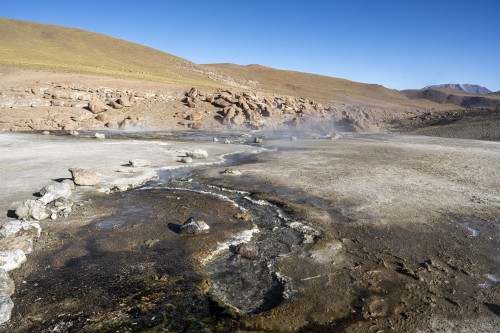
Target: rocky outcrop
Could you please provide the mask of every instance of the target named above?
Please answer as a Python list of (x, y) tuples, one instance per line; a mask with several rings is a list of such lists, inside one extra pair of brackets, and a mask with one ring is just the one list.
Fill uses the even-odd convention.
[[(268, 119), (274, 116), (278, 117), (289, 124), (296, 124), (302, 118), (308, 115), (312, 115), (321, 116), (325, 114), (325, 109), (321, 104), (313, 100), (288, 96), (282, 96), (248, 92), (240, 92), (229, 90), (222, 90), (205, 94), (193, 87), (185, 96), (182, 102), (187, 106), (193, 108), (203, 102), (208, 103), (219, 109), (216, 117), (222, 125), (232, 125), (238, 127), (244, 127), (254, 129), (260, 128), (266, 125)], [(198, 112), (190, 114), (176, 115), (186, 120), (191, 121), (191, 127), (198, 121), (202, 120), (204, 115)]]

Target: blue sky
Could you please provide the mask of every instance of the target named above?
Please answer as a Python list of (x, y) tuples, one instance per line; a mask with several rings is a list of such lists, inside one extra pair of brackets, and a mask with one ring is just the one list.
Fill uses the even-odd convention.
[(344, 78), (356, 81), (379, 84), (396, 89), (419, 88), (430, 84), (445, 83), (473, 83), (483, 85), (494, 91), (500, 91), (500, 0), (416, 0), (274, 1), (270, 0), (242, 1), (198, 1), (194, 0), (186, 1), (99, 1), (89, 0), (76, 2), (47, 0), (43, 1), (4, 0), (0, 7), (0, 17), (4, 17), (80, 28), (147, 45), (201, 64), (227, 62), (242, 64), (256, 63), (277, 68), (308, 72)]

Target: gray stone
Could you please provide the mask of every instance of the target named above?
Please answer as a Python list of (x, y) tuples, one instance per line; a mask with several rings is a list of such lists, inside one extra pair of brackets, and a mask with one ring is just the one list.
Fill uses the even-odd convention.
[(69, 169), (72, 175), (74, 183), (77, 185), (84, 186), (93, 186), (97, 185), (100, 181), (102, 176), (101, 173), (98, 172), (94, 170), (77, 169), (75, 168), (73, 169)]
[(130, 160), (129, 163), (132, 167), (144, 167), (152, 165), (150, 164), (152, 163), (148, 160), (142, 159), (133, 159), (135, 160)]
[(58, 183), (46, 186), (39, 191), (42, 196), (43, 197), (37, 200), (41, 202), (45, 205), (57, 199), (61, 198), (68, 199), (71, 195), (71, 186), (69, 182), (64, 182)]
[(8, 272), (9, 271), (19, 268), (26, 260), (26, 256), (23, 250), (19, 249), (14, 249), (10, 250), (6, 250), (0, 251), (0, 269), (2, 269)]
[(203, 230), (199, 223), (192, 217), (185, 221), (184, 223), (180, 228), (179, 233), (182, 234), (199, 234), (203, 232)]
[(0, 324), (2, 324), (10, 320), (12, 309), (13, 311), (14, 304), (9, 296), (0, 296)]
[(39, 223), (35, 222), (27, 221), (13, 220), (2, 224), (0, 228), (0, 237), (15, 237), (19, 236), (26, 235), (33, 237), (39, 237), (41, 233), (41, 229)]
[(186, 152), (186, 156), (195, 159), (204, 159), (208, 158), (208, 154), (206, 150), (201, 149), (197, 149), (197, 150)]
[(42, 220), (48, 218), (49, 216), (45, 208), (46, 208), (44, 203), (40, 201), (31, 199), (25, 201), (17, 208), (15, 212), (16, 216), (20, 219), (24, 219), (28, 220), (29, 219)]
[(259, 254), (258, 250), (255, 246), (248, 244), (244, 243), (236, 246), (236, 253), (242, 257), (247, 259), (254, 260), (258, 259), (260, 255)]
[(65, 179), (60, 183), (67, 184), (69, 185), (71, 190), (74, 190), (75, 189), (75, 185), (73, 181), (70, 179)]

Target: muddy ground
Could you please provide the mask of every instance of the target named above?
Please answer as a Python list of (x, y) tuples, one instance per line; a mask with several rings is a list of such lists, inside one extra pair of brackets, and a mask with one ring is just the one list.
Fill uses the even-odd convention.
[[(241, 230), (251, 228), (250, 222), (234, 218), (241, 209), (220, 198), (193, 192), (150, 189), (81, 198), (84, 205), (65, 221), (43, 223), (44, 231), (27, 263), (12, 274), (17, 286), (13, 299), (16, 304), (11, 322), (1, 328), (3, 332), (37, 332), (124, 331), (253, 332), (497, 332), (500, 328), (499, 258), (500, 198), (500, 143), (399, 135), (345, 134), (342, 140), (310, 139), (303, 137), (297, 141), (265, 140), (263, 145), (271, 151), (245, 157), (235, 167), (242, 175), (222, 173), (228, 166), (202, 166), (186, 176), (194, 182), (247, 191), (252, 198), (269, 201), (295, 221), (303, 222), (319, 232), (311, 244), (299, 244), (276, 261), (275, 268), (286, 284), (286, 293), (277, 307), (253, 314), (239, 313), (210, 294), (214, 281), (209, 280), (199, 259), (208, 255), (216, 243)], [(212, 228), (207, 235), (180, 237), (172, 227), (193, 215), (201, 216)]]

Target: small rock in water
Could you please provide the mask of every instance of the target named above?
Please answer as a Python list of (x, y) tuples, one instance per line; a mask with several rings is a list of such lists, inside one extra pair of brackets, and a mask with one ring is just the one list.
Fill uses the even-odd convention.
[(8, 296), (0, 296), (0, 324), (2, 324), (10, 320), (12, 309), (13, 311), (14, 304), (10, 297)]
[(100, 139), (105, 139), (105, 135), (100, 133), (95, 133), (95, 138)]
[(31, 200), (33, 199), (24, 201), (15, 211), (16, 216), (20, 219), (24, 219), (28, 220), (29, 219), (42, 220), (48, 218), (49, 214), (46, 212), (45, 205), (41, 202), (37, 200)]
[(202, 231), (206, 231), (210, 229), (209, 225), (204, 221), (198, 221), (198, 223), (199, 225), (202, 230)]
[(218, 138), (214, 137), (213, 140), (213, 142), (218, 142), (219, 141)]
[(41, 229), (39, 223), (35, 222), (15, 220), (14, 221), (10, 221), (3, 224), (0, 229), (0, 237), (13, 237), (25, 235), (36, 237), (39, 237), (41, 233)]
[(19, 249), (15, 249), (11, 250), (6, 250), (0, 251), (0, 269), (2, 269), (8, 272), (9, 271), (19, 268), (26, 260), (26, 256), (23, 250)]
[(48, 131), (43, 131), (44, 136), (45, 135), (49, 135), (51, 133)]
[(190, 157), (184, 157), (180, 159), (180, 162), (185, 163), (192, 163), (193, 159)]
[(57, 213), (53, 212), (55, 213), (52, 213), (50, 217), (52, 220), (56, 220), (58, 218)]
[(290, 141), (297, 141), (297, 137), (293, 136), (291, 136), (290, 139)]
[(185, 221), (183, 225), (180, 226), (179, 233), (182, 234), (199, 234), (203, 232), (203, 230), (199, 223), (192, 217), (191, 217), (186, 221)]
[(204, 159), (208, 158), (208, 154), (206, 150), (201, 149), (197, 149), (197, 150), (186, 152), (186, 156), (195, 159)]
[(72, 168), (73, 169), (69, 169), (72, 175), (74, 183), (77, 185), (84, 186), (94, 186), (98, 184), (100, 182), (102, 175), (98, 172), (94, 170), (88, 170)]
[(236, 246), (235, 250), (237, 254), (244, 258), (252, 260), (255, 260), (259, 258), (259, 254), (258, 249), (254, 246), (249, 244), (243, 243)]
[(263, 139), (261, 138), (254, 138), (254, 143), (262, 143), (263, 141)]
[(231, 144), (231, 141), (229, 139), (225, 139), (224, 143), (227, 144)]
[(150, 164), (152, 163), (148, 160), (144, 159), (133, 159), (135, 160), (130, 160), (129, 163), (131, 167), (144, 167), (152, 165)]
[(69, 135), (75, 136), (79, 136), (79, 132), (75, 131), (76, 130), (71, 130), (70, 132), (69, 130)]
[(334, 135), (331, 137), (331, 140), (339, 140), (343, 138), (341, 134), (338, 133)]

